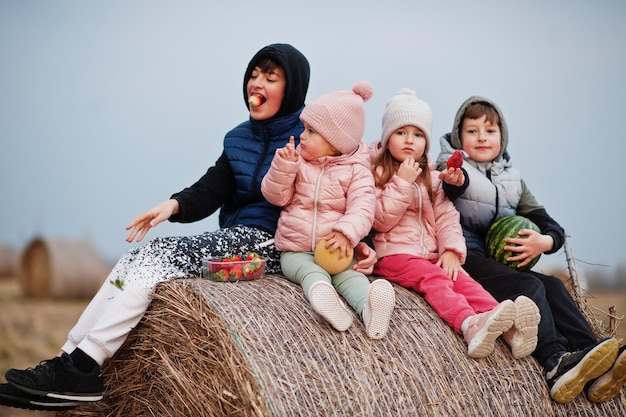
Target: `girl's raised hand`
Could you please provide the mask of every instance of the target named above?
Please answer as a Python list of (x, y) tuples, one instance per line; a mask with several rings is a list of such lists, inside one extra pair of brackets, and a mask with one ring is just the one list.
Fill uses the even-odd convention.
[(276, 154), (282, 159), (294, 162), (297, 162), (299, 159), (299, 154), (295, 147), (295, 141), (293, 136), (291, 136), (288, 142), (285, 147), (277, 149)]
[(406, 158), (400, 165), (397, 172), (397, 175), (404, 180), (410, 183), (415, 182), (422, 170), (418, 163), (415, 159), (411, 158)]

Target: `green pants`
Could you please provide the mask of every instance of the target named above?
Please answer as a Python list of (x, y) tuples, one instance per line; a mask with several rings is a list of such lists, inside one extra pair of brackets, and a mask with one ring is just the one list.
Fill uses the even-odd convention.
[[(315, 263), (313, 252), (282, 252), (280, 258), (282, 273), (291, 281), (301, 286), (307, 299), (310, 287), (317, 281), (325, 281), (332, 284), (337, 291), (360, 316), (367, 296), (370, 284), (369, 279), (363, 274), (352, 269), (352, 265), (348, 269), (338, 274), (332, 276), (322, 268)], [(357, 260), (353, 260), (353, 265)]]

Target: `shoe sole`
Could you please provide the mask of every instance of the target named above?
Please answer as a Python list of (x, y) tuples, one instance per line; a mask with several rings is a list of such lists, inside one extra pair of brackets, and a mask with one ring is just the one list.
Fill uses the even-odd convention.
[(556, 382), (552, 388), (550, 393), (553, 400), (559, 403), (568, 403), (581, 393), (587, 382), (601, 376), (611, 368), (617, 356), (618, 346), (617, 340), (613, 339), (608, 339), (595, 347), (581, 359), (577, 365), (562, 375)]
[(73, 401), (54, 400), (46, 397), (36, 397), (28, 394), (9, 384), (0, 384), (2, 385), (0, 393), (0, 405), (16, 408), (43, 411), (60, 411), (73, 409), (77, 407), (80, 403)]
[(70, 400), (82, 402), (94, 402), (99, 401), (103, 398), (103, 394), (84, 394), (62, 393), (48, 393), (47, 397), (66, 400)]
[(493, 353), (495, 340), (504, 332), (512, 327), (515, 317), (515, 307), (513, 301), (509, 300), (505, 300), (495, 307), (492, 315), (488, 318), (483, 327), (471, 340), (468, 346), (468, 356), (475, 359), (483, 358)]
[(313, 309), (334, 327), (337, 331), (345, 331), (350, 327), (353, 321), (353, 315), (345, 306), (334, 288), (330, 285), (313, 284), (310, 290), (309, 297), (309, 301)]
[(510, 344), (512, 355), (516, 360), (527, 356), (535, 351), (538, 339), (538, 325), (541, 318), (539, 309), (531, 299), (525, 296), (518, 296), (514, 302), (516, 310), (516, 315), (514, 325), (516, 330)]
[(620, 392), (626, 380), (626, 351), (623, 351), (618, 357), (610, 370), (600, 377), (589, 387), (588, 394), (589, 400), (593, 402), (604, 402), (609, 400)]
[(373, 339), (382, 339), (386, 334), (388, 330), (391, 318), (395, 305), (395, 291), (393, 287), (388, 281), (382, 280), (375, 280), (371, 285), (368, 295), (368, 303), (370, 310), (370, 318), (369, 322), (366, 326), (366, 332), (367, 336)]
[(16, 382), (8, 381), (20, 390), (33, 395), (43, 397), (47, 397), (60, 400), (65, 400), (81, 402), (93, 402), (101, 400), (103, 397), (102, 393), (69, 393), (53, 392), (38, 390), (15, 383)]

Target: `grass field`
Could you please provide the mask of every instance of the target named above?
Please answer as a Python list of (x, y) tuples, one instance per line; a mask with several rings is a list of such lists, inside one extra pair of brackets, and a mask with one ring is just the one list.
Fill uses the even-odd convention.
[[(9, 367), (24, 368), (36, 365), (39, 361), (56, 355), (64, 342), (68, 331), (78, 318), (89, 300), (68, 301), (23, 299), (17, 279), (0, 278), (0, 342), (0, 382), (5, 382), (4, 373)], [(626, 315), (626, 292), (606, 292), (589, 293), (587, 301), (593, 308), (596, 319), (608, 326), (607, 312), (610, 306), (615, 306), (618, 318)], [(42, 412), (22, 410), (0, 406), (0, 416), (7, 417), (38, 416), (54, 416), (53, 412)], [(617, 328), (616, 336), (622, 345), (626, 337), (626, 322), (622, 321)]]
[(591, 306), (597, 319), (607, 326), (609, 323), (608, 313), (611, 306), (615, 307), (616, 311), (615, 315), (619, 318), (624, 318), (624, 320), (616, 320), (617, 326), (615, 336), (620, 342), (620, 346), (626, 343), (626, 291), (605, 291), (599, 291), (591, 292), (587, 298), (587, 303)]

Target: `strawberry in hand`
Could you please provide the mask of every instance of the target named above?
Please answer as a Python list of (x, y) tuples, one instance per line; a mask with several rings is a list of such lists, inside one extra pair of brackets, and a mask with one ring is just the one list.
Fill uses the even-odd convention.
[(461, 168), (461, 167), (463, 163), (463, 155), (460, 150), (456, 149), (454, 152), (450, 157), (447, 162), (447, 168)]

